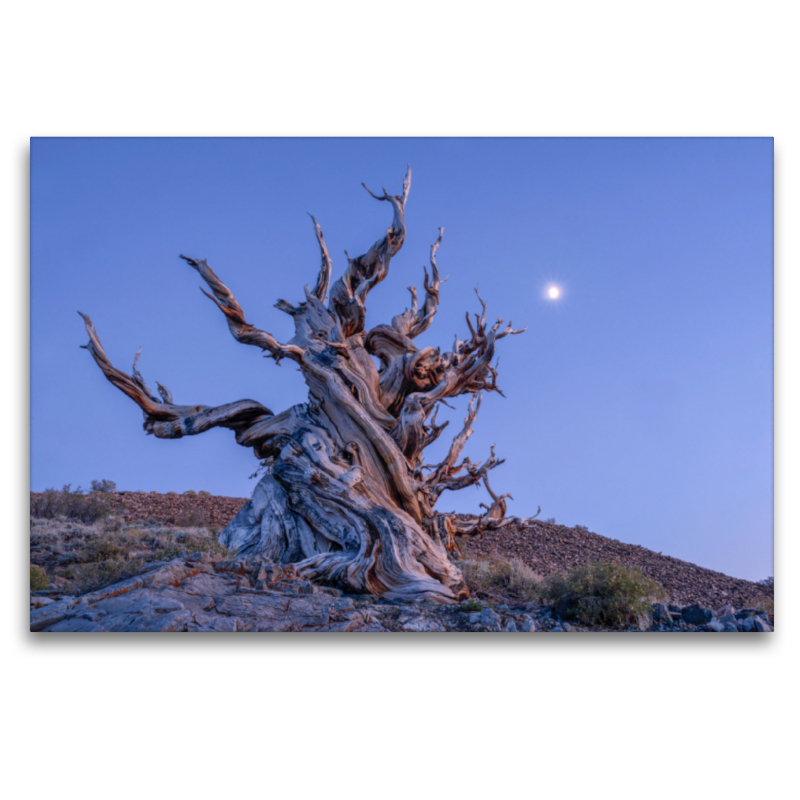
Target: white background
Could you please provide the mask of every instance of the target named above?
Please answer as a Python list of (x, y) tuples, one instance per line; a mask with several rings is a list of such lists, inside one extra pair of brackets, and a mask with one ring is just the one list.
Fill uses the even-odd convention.
[[(40, 2), (6, 9), (2, 26), (2, 245), (5, 252), (2, 374), (6, 377), (3, 499), (9, 522), (5, 532), (3, 670), (4, 787), (8, 796), (109, 797), (245, 794), (341, 797), (366, 794), (477, 797), (544, 794), (555, 797), (717, 797), (788, 796), (797, 709), (795, 587), (798, 516), (791, 494), (798, 486), (798, 193), (799, 167), (797, 18), (790, 3), (697, 2), (647, 3), (324, 3)], [(776, 326), (775, 497), (778, 633), (761, 637), (664, 636), (492, 637), (259, 637), (35, 636), (27, 633), (28, 345), (28, 137), (60, 135), (754, 135), (775, 137)]]

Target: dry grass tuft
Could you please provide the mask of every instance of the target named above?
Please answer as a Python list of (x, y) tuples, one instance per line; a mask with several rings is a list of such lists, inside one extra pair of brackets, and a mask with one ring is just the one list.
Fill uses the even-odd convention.
[(504, 560), (498, 557), (483, 559), (466, 559), (458, 563), (467, 584), (473, 594), (496, 603), (503, 602), (507, 604), (538, 602), (541, 595), (542, 578), (527, 565), (519, 559)]

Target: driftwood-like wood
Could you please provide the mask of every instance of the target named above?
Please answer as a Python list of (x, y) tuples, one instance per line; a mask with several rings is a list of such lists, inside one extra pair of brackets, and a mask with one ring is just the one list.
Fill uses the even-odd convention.
[[(482, 313), (466, 317), (469, 339), (456, 339), (450, 352), (417, 347), (413, 340), (429, 327), (438, 307), (442, 281), (436, 260), (444, 229), (430, 249), (430, 273), (424, 275), (424, 298), (420, 306), (415, 288), (411, 286), (411, 306), (387, 324), (364, 330), (367, 294), (386, 277), (392, 257), (402, 248), (406, 232), (404, 213), (411, 185), (409, 168), (400, 195), (370, 195), (392, 206), (393, 220), (387, 231), (364, 255), (348, 260), (344, 273), (331, 287), (332, 265), (319, 223), (311, 217), (322, 258), (316, 285), (297, 306), (280, 299), (275, 306), (293, 317), (296, 335), (286, 345), (248, 323), (236, 298), (203, 259), (180, 256), (203, 277), (235, 340), (258, 347), (276, 361), (291, 359), (300, 368), (309, 389), (308, 401), (276, 414), (252, 399), (216, 407), (174, 405), (170, 391), (158, 383), (159, 397), (153, 394), (134, 365), (130, 376), (111, 366), (89, 317), (82, 314), (90, 340), (86, 346), (109, 381), (135, 401), (145, 413), (144, 430), (160, 438), (178, 438), (221, 426), (234, 430), (238, 444), (253, 448), (258, 459), (270, 459), (272, 466), (256, 487), (252, 497), (221, 535), (221, 542), (241, 553), (258, 553), (280, 562), (293, 562), (303, 576), (354, 592), (449, 603), (469, 597), (469, 591), (448, 554), (457, 554), (455, 535), (475, 535), (507, 524), (505, 495), (497, 496), (488, 484), (488, 472), (503, 462), (492, 452), (482, 464), (459, 459), (479, 410), (482, 392), (499, 391), (492, 362), (498, 339), (522, 332), (499, 320), (489, 327), (486, 322), (486, 306), (480, 298)], [(441, 464), (428, 465), (422, 452), (441, 435), (447, 423), (436, 425), (437, 405), (463, 393), (471, 396), (466, 420)], [(480, 515), (457, 515), (434, 510), (441, 494), (484, 482), (492, 501)]]

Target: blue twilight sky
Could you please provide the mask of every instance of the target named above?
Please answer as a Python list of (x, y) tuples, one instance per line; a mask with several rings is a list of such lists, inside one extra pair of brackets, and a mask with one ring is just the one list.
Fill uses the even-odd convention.
[[(109, 478), (125, 490), (206, 490), (219, 495), (249, 496), (256, 460), (224, 430), (168, 442), (144, 435), (140, 409), (107, 382), (81, 344), (88, 340), (76, 310), (90, 314), (112, 363), (128, 372), (140, 346), (139, 368), (148, 382), (168, 385), (177, 404), (218, 404), (251, 397), (278, 411), (306, 399), (302, 377), (288, 361), (279, 367), (229, 336), (222, 314), (198, 291), (199, 277), (177, 254), (205, 257), (241, 303), (250, 322), (286, 341), (292, 336), (291, 319), (272, 306), (280, 298), (297, 302), (316, 277), (320, 257), (306, 210), (318, 218), (334, 261), (334, 280), (345, 265), (344, 250), (360, 255), (381, 235), (391, 220), (390, 207), (369, 197), (359, 184), (398, 193), (407, 162), (414, 172), (406, 219), (409, 235), (386, 280), (369, 296), (367, 326), (385, 322), (408, 305), (408, 285), (422, 286), (423, 267), (440, 225), (446, 229), (437, 260), (446, 281), (435, 322), (417, 343), (449, 349), (455, 334), (466, 338), (465, 310), (479, 310), (473, 289), (479, 285), (492, 319), (499, 316), (529, 330), (499, 343), (501, 395), (488, 394), (464, 454), (481, 461), (493, 442), (506, 463), (492, 473), (493, 488), (513, 495), (509, 513), (554, 519), (754, 581), (773, 574), (773, 139), (33, 139), (31, 147), (31, 489)], [(486, 500), (484, 489), (444, 494), (439, 507), (467, 511)], [(464, 416), (466, 397), (448, 415), (455, 434)], [(563, 289), (557, 302), (544, 296), (550, 283)]]

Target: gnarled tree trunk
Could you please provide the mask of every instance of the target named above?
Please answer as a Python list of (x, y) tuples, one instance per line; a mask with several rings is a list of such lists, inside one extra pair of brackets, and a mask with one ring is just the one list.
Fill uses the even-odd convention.
[[(258, 482), (252, 497), (221, 535), (221, 542), (241, 553), (257, 553), (281, 562), (292, 562), (304, 576), (353, 592), (448, 603), (469, 597), (468, 588), (448, 555), (457, 552), (454, 536), (473, 534), (507, 524), (505, 496), (497, 496), (488, 485), (487, 472), (502, 462), (492, 453), (481, 465), (459, 458), (479, 409), (481, 391), (498, 391), (492, 360), (497, 339), (520, 332), (499, 322), (487, 328), (485, 303), (473, 326), (468, 313), (469, 339), (455, 342), (451, 352), (416, 347), (413, 340), (429, 327), (438, 306), (441, 278), (435, 261), (443, 230), (431, 249), (431, 272), (425, 271), (425, 297), (420, 309), (414, 287), (411, 306), (387, 324), (364, 330), (365, 304), (369, 292), (386, 277), (392, 257), (401, 249), (405, 236), (404, 212), (410, 186), (410, 168), (399, 195), (372, 196), (393, 206), (393, 223), (365, 255), (349, 260), (344, 273), (330, 288), (331, 262), (318, 222), (312, 219), (322, 258), (317, 282), (297, 307), (281, 299), (275, 306), (294, 318), (295, 337), (285, 345), (249, 324), (231, 291), (219, 279), (204, 260), (180, 256), (200, 274), (212, 292), (206, 293), (226, 316), (229, 330), (238, 341), (259, 347), (275, 360), (290, 359), (297, 363), (309, 388), (308, 401), (276, 414), (252, 399), (215, 407), (174, 405), (170, 391), (158, 383), (160, 398), (153, 395), (134, 365), (130, 376), (111, 366), (88, 316), (82, 315), (91, 341), (86, 346), (107, 378), (144, 410), (146, 431), (162, 438), (178, 438), (221, 426), (234, 430), (238, 444), (253, 448), (258, 459), (271, 459), (271, 470)], [(447, 424), (436, 426), (437, 404), (460, 394), (472, 394), (464, 429), (456, 436), (443, 463), (426, 466), (422, 457), (424, 449), (438, 438)], [(468, 516), (436, 512), (435, 507), (443, 491), (460, 489), (484, 481), (493, 501), (481, 515)]]

